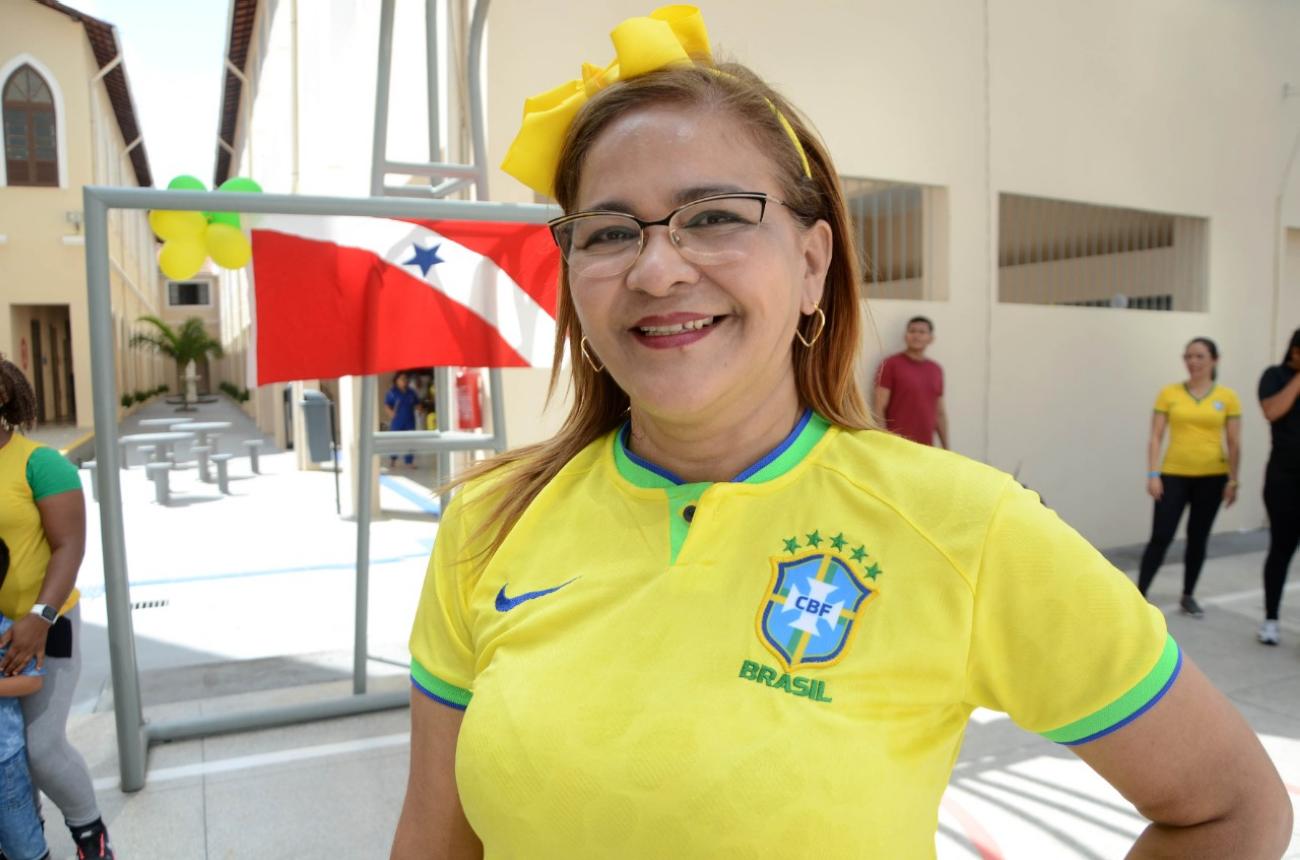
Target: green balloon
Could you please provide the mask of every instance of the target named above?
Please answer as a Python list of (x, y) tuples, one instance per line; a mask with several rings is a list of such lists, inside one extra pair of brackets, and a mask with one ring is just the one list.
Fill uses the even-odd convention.
[(210, 224), (225, 224), (233, 227), (237, 229), (241, 228), (241, 219), (239, 213), (229, 212), (206, 212), (205, 215)]
[(232, 177), (221, 184), (217, 190), (228, 192), (238, 192), (261, 193), (262, 189), (258, 183), (251, 178), (241, 177)]
[(190, 175), (179, 175), (171, 180), (167, 186), (168, 190), (205, 190), (205, 186), (202, 181), (195, 177)]

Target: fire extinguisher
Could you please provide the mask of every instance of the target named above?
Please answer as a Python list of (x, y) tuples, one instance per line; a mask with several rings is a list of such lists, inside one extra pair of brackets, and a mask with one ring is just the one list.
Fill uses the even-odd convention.
[(457, 429), (462, 430), (477, 430), (483, 426), (480, 384), (480, 374), (477, 369), (461, 368), (456, 375), (457, 417)]

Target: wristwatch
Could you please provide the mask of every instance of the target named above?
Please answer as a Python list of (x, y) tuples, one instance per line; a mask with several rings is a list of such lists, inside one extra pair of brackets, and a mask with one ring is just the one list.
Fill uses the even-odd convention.
[(34, 604), (30, 613), (37, 616), (52, 626), (57, 620), (59, 616), (58, 608), (51, 605), (43, 604)]

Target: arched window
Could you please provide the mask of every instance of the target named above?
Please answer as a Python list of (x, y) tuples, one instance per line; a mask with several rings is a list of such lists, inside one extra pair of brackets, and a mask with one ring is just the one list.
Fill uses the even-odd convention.
[(58, 186), (58, 166), (54, 101), (50, 88), (41, 76), (29, 65), (22, 65), (10, 76), (3, 86), (3, 122), (7, 180), (9, 185), (44, 186)]

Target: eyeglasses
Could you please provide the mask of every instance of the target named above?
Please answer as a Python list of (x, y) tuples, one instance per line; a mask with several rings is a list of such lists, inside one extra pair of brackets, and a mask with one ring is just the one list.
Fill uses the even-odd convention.
[(623, 212), (597, 210), (566, 215), (548, 222), (553, 236), (569, 268), (570, 277), (579, 278), (606, 278), (621, 275), (632, 268), (645, 245), (645, 229), (654, 226), (667, 226), (670, 240), (686, 260), (701, 267), (735, 262), (745, 256), (763, 220), (768, 202), (789, 206), (783, 201), (761, 192), (735, 192), (708, 196), (681, 206), (659, 220), (647, 221)]

